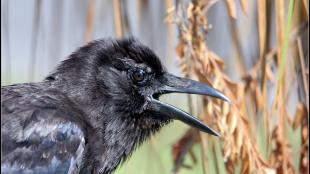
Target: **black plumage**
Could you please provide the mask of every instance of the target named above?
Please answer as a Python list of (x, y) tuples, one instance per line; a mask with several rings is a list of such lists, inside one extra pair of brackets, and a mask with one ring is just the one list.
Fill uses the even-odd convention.
[(209, 95), (223, 99), (228, 100), (224, 95), (207, 86), (191, 80), (179, 78), (168, 74), (157, 57), (151, 50), (134, 39), (117, 40), (107, 39), (94, 41), (80, 48), (59, 65), (43, 82), (19, 84), (2, 87), (1, 97), (2, 101), (1, 105), (2, 111), (1, 117), (2, 153), (1, 165), (3, 173), (110, 173), (133, 152), (135, 148), (172, 119), (178, 119), (211, 134), (218, 135), (214, 131), (190, 115), (170, 105), (161, 102), (157, 99), (161, 94), (173, 92), (183, 92)]

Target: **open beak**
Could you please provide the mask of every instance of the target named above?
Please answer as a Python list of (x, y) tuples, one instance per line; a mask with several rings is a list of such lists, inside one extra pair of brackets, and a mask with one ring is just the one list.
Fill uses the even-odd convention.
[[(163, 86), (159, 88), (158, 94), (177, 93), (182, 93), (197, 94), (206, 95), (218, 98), (228, 102), (231, 102), (225, 95), (213, 88), (207, 85), (193, 80), (177, 77), (167, 73), (164, 75)], [(204, 132), (217, 136), (220, 134), (209, 127), (201, 121), (195, 117), (184, 111), (166, 103), (160, 101), (154, 98), (151, 98), (151, 104), (149, 109), (153, 111), (158, 112), (162, 115), (170, 118), (179, 120), (191, 126), (195, 127)]]

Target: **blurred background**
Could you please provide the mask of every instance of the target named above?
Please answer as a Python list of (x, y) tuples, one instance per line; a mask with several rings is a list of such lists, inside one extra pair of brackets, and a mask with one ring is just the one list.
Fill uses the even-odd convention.
[(221, 133), (222, 138), (216, 138), (200, 133), (177, 121), (167, 126), (135, 152), (115, 173), (119, 174), (168, 173), (297, 173), (308, 173), (309, 167), (308, 147), (309, 75), (309, 0), (303, 0), (157, 0), (33, 0), (21, 1), (17, 0), (1, 0), (1, 85), (36, 81), (40, 81), (63, 60), (79, 47), (92, 40), (103, 38), (120, 38), (134, 36), (155, 51), (169, 72), (208, 83), (226, 94), (232, 101), (231, 105), (208, 98), (182, 94), (165, 96), (162, 100), (177, 106), (199, 117)]

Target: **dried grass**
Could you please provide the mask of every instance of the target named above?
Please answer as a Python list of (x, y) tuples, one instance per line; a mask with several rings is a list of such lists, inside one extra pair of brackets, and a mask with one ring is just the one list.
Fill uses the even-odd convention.
[[(194, 143), (199, 143), (202, 147), (205, 171), (216, 173), (237, 173), (239, 167), (241, 173), (305, 173), (309, 170), (308, 161), (308, 116), (309, 108), (308, 104), (309, 96), (306, 103), (300, 100), (294, 117), (289, 116), (287, 109), (289, 106), (286, 102), (288, 98), (287, 90), (298, 90), (290, 86), (287, 86), (286, 81), (292, 80), (292, 76), (288, 76), (286, 60), (297, 57), (300, 63), (294, 66), (299, 66), (302, 73), (303, 88), (302, 94), (308, 96), (308, 75), (300, 37), (295, 42), (290, 42), (290, 37), (296, 37), (291, 34), (291, 27), (297, 27), (301, 24), (295, 21), (295, 26), (292, 26), (292, 16), (297, 13), (294, 9), (294, 1), (290, 1), (289, 6), (285, 6), (284, 1), (280, 0), (275, 1), (275, 9), (271, 9), (271, 3), (267, 0), (257, 1), (258, 10), (259, 44), (260, 55), (258, 60), (251, 70), (247, 71), (245, 69), (241, 72), (243, 76), (241, 81), (237, 82), (232, 81), (224, 72), (225, 65), (221, 58), (209, 49), (206, 40), (206, 35), (208, 31), (208, 23), (205, 13), (216, 1), (198, 1), (194, 0), (185, 5), (179, 3), (177, 7), (169, 9), (168, 15), (170, 19), (168, 22), (172, 22), (176, 24), (179, 30), (179, 43), (176, 49), (179, 58), (181, 70), (185, 76), (207, 83), (224, 92), (232, 101), (231, 105), (215, 99), (200, 98), (203, 102), (203, 106), (199, 108), (200, 112), (200, 118), (217, 128), (222, 136), (220, 140), (192, 130), (188, 131), (173, 147), (173, 154), (175, 165), (173, 172), (177, 173), (182, 166), (182, 161), (187, 153), (192, 155), (191, 148)], [(276, 10), (276, 21), (277, 47), (269, 48), (270, 18), (271, 10)], [(237, 19), (236, 0), (226, 0), (227, 9), (231, 18)], [(276, 86), (277, 96), (270, 102), (267, 97), (271, 89), (267, 86)], [(240, 0), (244, 14), (248, 14), (247, 0)], [(294, 56), (292, 51), (294, 47), (298, 47), (298, 54)], [(191, 105), (192, 110), (197, 110), (197, 106)], [(259, 125), (256, 120), (264, 120)], [(287, 20), (285, 11), (289, 11)], [(244, 62), (240, 59), (241, 68)], [(276, 67), (277, 73), (271, 68)], [(175, 16), (172, 21), (171, 15)]]
[(95, 2), (94, 0), (90, 0), (88, 3), (87, 13), (86, 28), (85, 35), (85, 39), (84, 39), (86, 43), (90, 42), (92, 40), (93, 36), (94, 25), (95, 17)]

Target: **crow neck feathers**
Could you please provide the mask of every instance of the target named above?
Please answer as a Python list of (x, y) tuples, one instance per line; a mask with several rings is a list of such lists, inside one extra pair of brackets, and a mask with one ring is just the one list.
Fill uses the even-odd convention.
[(146, 98), (142, 96), (139, 88), (131, 83), (126, 74), (128, 70), (134, 66), (144, 66), (151, 69), (155, 76), (163, 75), (164, 71), (160, 61), (154, 53), (135, 39), (127, 39), (123, 40), (99, 40), (92, 42), (76, 51), (58, 66), (56, 70), (46, 78), (47, 83), (51, 83), (51, 87), (59, 89), (73, 101), (88, 117), (87, 119), (101, 139), (95, 142), (100, 148), (97, 153), (102, 155), (100, 168), (105, 171), (113, 170), (120, 162), (128, 157), (134, 149), (153, 133), (157, 132), (163, 125), (167, 124), (170, 120), (156, 115), (156, 113), (147, 112), (143, 110), (144, 105)]

